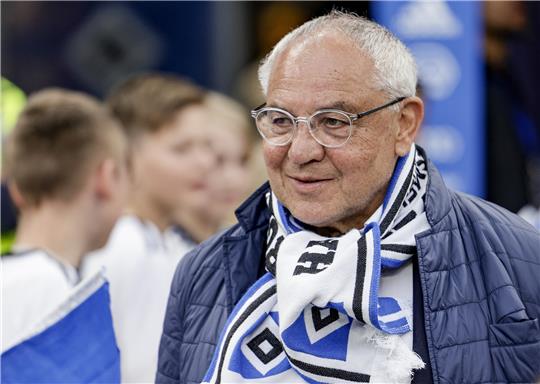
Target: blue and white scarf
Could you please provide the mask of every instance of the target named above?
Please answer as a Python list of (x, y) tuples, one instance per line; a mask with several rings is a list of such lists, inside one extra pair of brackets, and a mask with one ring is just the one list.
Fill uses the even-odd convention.
[(290, 214), (273, 193), (267, 195), (267, 201), (272, 213), (267, 238), (266, 267), (268, 272), (253, 285), (236, 306), (229, 318), (204, 381), (211, 383), (256, 381), (277, 383), (310, 382), (409, 382), (412, 370), (423, 367), (423, 362), (400, 337), (411, 330), (411, 304), (396, 297), (379, 296), (379, 285), (384, 276), (380, 272), (396, 270), (407, 263), (416, 250), (415, 235), (430, 228), (423, 209), (428, 176), (426, 162), (413, 145), (408, 155), (398, 159), (383, 203), (367, 222), (363, 229), (354, 229), (339, 237), (324, 237), (308, 230)]

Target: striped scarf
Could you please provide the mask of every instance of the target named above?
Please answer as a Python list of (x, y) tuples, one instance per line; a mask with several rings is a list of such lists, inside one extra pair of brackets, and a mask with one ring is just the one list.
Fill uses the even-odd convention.
[(427, 163), (413, 145), (408, 155), (399, 158), (382, 204), (361, 229), (353, 229), (339, 237), (324, 237), (304, 228), (279, 201), (273, 193), (267, 194), (267, 202), (272, 213), (268, 230), (266, 260), (267, 273), (252, 286), (236, 306), (229, 318), (204, 381), (212, 383), (253, 381), (262, 382), (408, 382), (413, 369), (422, 367), (423, 363), (403, 340), (401, 336), (411, 331), (411, 303), (398, 297), (379, 296), (379, 288), (385, 272), (399, 271), (416, 251), (415, 235), (430, 228), (424, 210), (424, 199), (427, 183)]

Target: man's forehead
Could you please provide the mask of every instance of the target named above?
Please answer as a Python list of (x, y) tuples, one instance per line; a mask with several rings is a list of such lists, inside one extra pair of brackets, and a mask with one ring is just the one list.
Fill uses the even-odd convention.
[(359, 74), (341, 74), (336, 72), (331, 76), (314, 75), (311, 78), (309, 73), (305, 72), (297, 75), (289, 76), (285, 74), (276, 76), (271, 79), (267, 95), (267, 105), (285, 109), (295, 113), (310, 113), (316, 110), (330, 108), (353, 112), (357, 109), (369, 106), (369, 100), (379, 93), (367, 79), (363, 79)]
[(348, 92), (361, 89), (371, 88), (373, 81), (374, 66), (371, 58), (353, 46), (350, 39), (339, 38), (334, 34), (327, 34), (296, 40), (277, 57), (271, 72), (268, 91), (269, 95), (279, 90), (308, 89), (312, 92), (339, 91)]

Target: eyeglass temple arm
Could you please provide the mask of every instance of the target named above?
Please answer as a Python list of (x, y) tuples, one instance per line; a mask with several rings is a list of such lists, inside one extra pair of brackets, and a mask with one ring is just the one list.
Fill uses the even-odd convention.
[(383, 109), (400, 102), (408, 97), (399, 97), (383, 105), (367, 111), (359, 113), (355, 115), (354, 114), (355, 119), (359, 119), (363, 117), (371, 114)]
[(266, 102), (264, 102), (264, 103), (257, 107), (250, 111), (252, 112), (250, 113), (252, 117), (255, 117), (259, 110), (266, 106)]

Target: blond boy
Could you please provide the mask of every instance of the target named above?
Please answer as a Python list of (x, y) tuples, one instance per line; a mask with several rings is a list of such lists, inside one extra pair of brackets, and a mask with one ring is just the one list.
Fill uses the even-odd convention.
[(58, 306), (80, 280), (78, 269), (85, 254), (104, 245), (124, 203), (126, 186), (126, 139), (118, 124), (94, 98), (80, 93), (57, 89), (46, 89), (31, 96), (8, 140), (6, 152), (7, 175), (11, 194), (20, 212), (19, 221), (12, 253), (2, 257), (2, 351), (13, 345), (33, 327), (34, 323)]

